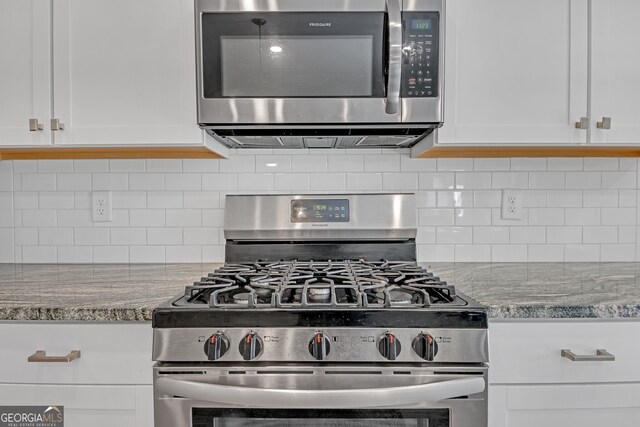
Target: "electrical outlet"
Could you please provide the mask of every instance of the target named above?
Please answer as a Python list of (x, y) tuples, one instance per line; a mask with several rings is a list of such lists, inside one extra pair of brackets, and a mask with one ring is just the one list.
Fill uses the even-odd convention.
[(510, 190), (503, 190), (502, 195), (502, 201), (501, 218), (504, 220), (522, 220), (522, 200), (523, 196), (520, 191)]
[(112, 222), (112, 203), (111, 192), (92, 192), (92, 222)]

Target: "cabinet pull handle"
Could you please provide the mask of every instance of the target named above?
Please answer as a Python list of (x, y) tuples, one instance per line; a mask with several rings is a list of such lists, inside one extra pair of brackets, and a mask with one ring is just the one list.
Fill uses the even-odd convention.
[(32, 131), (41, 131), (44, 129), (44, 125), (40, 124), (39, 125), (38, 119), (29, 119), (29, 130)]
[(62, 123), (60, 123), (60, 120), (56, 118), (52, 119), (51, 120), (51, 130), (54, 131), (58, 131), (63, 130), (65, 129), (65, 125)]
[(602, 121), (597, 122), (596, 125), (597, 128), (600, 129), (606, 130), (611, 129), (611, 117), (604, 117), (603, 116)]
[(74, 350), (70, 351), (67, 355), (63, 356), (46, 356), (46, 350), (37, 350), (36, 352), (28, 357), (28, 362), (32, 362), (39, 363), (43, 362), (64, 363), (68, 363), (81, 357), (81, 350)]
[(575, 124), (575, 128), (585, 130), (589, 128), (589, 118), (585, 117), (581, 117), (579, 122), (576, 122)]
[(615, 361), (615, 356), (611, 354), (604, 349), (596, 349), (596, 355), (577, 355), (568, 349), (561, 349), (561, 356), (568, 359), (572, 361), (580, 362), (589, 361)]

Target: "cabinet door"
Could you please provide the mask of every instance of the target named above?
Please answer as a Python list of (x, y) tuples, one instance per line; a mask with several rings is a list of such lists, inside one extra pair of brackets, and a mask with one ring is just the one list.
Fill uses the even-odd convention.
[(482, 1), (448, 0), (445, 63), (445, 124), (438, 134), (441, 143), (532, 144), (586, 143), (586, 130), (575, 129), (575, 122), (587, 114), (587, 53), (587, 0), (488, 0)]
[[(638, 54), (638, 42), (640, 38), (640, 3), (636, 0), (593, 0), (592, 7), (592, 122), (592, 142), (613, 143), (619, 144), (630, 143), (640, 144), (640, 54)], [(611, 117), (611, 129), (599, 129), (596, 124), (604, 117)]]
[[(1, 0), (0, 5), (0, 90), (0, 146), (23, 146), (46, 145), (51, 143), (51, 134), (49, 125), (51, 97), (50, 34), (50, 2), (46, 0)], [(29, 119), (37, 119), (42, 126), (43, 130), (30, 131)]]
[(619, 427), (637, 427), (640, 416), (640, 384), (629, 383), (625, 384), (580, 385), (512, 386), (494, 386), (490, 387), (489, 408), (489, 425), (493, 427), (564, 427), (569, 426), (592, 427), (612, 426)]
[(15, 406), (39, 405), (46, 406), (56, 405), (64, 407), (64, 426), (69, 427), (114, 427), (153, 427), (153, 395), (152, 386), (108, 386), (32, 385), (0, 384), (0, 401), (2, 405)]
[(169, 0), (55, 0), (53, 4), (54, 88), (54, 115), (66, 127), (54, 133), (55, 145), (131, 145), (202, 144), (202, 133), (197, 126), (196, 109), (194, 2)]

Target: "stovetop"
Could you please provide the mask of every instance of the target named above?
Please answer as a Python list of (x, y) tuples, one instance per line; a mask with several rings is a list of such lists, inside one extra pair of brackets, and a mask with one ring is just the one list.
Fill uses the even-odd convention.
[(412, 262), (348, 260), (335, 262), (291, 261), (287, 262), (228, 264), (191, 285), (186, 287), (184, 297), (174, 302), (175, 307), (195, 306), (216, 309), (308, 309), (339, 308), (386, 309), (390, 308), (407, 309), (426, 309), (432, 307), (464, 307), (469, 303), (457, 295), (454, 287)]

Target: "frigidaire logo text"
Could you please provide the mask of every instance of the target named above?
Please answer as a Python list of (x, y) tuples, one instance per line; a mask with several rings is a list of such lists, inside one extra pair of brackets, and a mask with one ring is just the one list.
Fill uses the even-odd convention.
[(316, 27), (331, 27), (332, 25), (333, 24), (329, 22), (325, 23), (315, 22), (311, 22), (310, 21), (309, 26)]
[(314, 223), (310, 225), (313, 227), (327, 227), (330, 225), (326, 223)]

